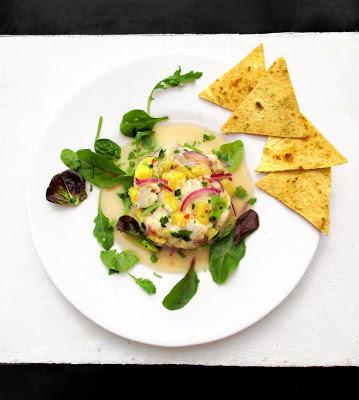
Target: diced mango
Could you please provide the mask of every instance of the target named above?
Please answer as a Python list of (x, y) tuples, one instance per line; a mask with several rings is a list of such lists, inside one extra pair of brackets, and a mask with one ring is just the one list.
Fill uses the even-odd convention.
[(185, 213), (180, 211), (179, 211), (172, 213), (171, 221), (172, 223), (181, 227), (183, 227), (187, 224), (188, 220), (186, 219), (185, 218)]
[(180, 206), (180, 201), (174, 196), (173, 192), (165, 191), (164, 194), (164, 204), (171, 208), (172, 211), (174, 212), (179, 210)]
[(232, 197), (235, 191), (235, 187), (232, 181), (225, 179), (221, 181), (221, 182), (224, 188), (228, 193)]
[(218, 230), (214, 228), (209, 228), (207, 235), (207, 236), (210, 241), (218, 232)]
[(192, 177), (197, 177), (207, 175), (211, 175), (211, 170), (207, 165), (203, 164), (198, 164), (194, 166), (191, 168)]
[(171, 171), (163, 173), (162, 178), (168, 181), (168, 186), (173, 190), (177, 189), (178, 187), (182, 186), (186, 179), (186, 175), (184, 173), (171, 170)]
[(131, 187), (128, 191), (131, 201), (133, 205), (136, 204), (138, 196), (138, 189), (133, 187)]
[(209, 221), (209, 206), (208, 202), (202, 201), (201, 201), (197, 203), (196, 202), (194, 211), (195, 213), (196, 219), (202, 224), (207, 225)]
[(162, 173), (166, 172), (170, 170), (173, 163), (173, 161), (167, 157), (166, 156), (160, 161), (160, 165), (162, 172)]
[(149, 235), (148, 238), (155, 243), (162, 245), (166, 243), (166, 238), (154, 236), (155, 235)]

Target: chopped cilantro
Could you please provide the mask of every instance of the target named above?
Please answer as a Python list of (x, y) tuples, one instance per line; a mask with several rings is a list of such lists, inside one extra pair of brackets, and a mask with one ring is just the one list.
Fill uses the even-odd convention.
[(174, 195), (178, 197), (181, 195), (181, 189), (177, 189), (174, 191)]
[(203, 136), (203, 142), (210, 141), (211, 141), (215, 140), (216, 136), (213, 134), (208, 134), (204, 133)]
[(186, 256), (183, 250), (184, 249), (179, 249), (178, 248), (177, 253), (180, 257), (184, 259)]
[(162, 217), (160, 218), (160, 222), (162, 227), (165, 227), (169, 220), (167, 216)]
[(254, 197), (251, 198), (246, 202), (250, 205), (254, 205), (256, 203), (257, 199), (258, 198), (252, 198)]
[(180, 152), (177, 148), (174, 152), (175, 154), (179, 154)]
[(149, 215), (153, 213), (159, 206), (159, 203), (156, 201), (154, 204), (149, 207), (148, 207), (144, 210), (142, 214), (144, 217)]
[(163, 159), (165, 155), (165, 151), (164, 149), (160, 149), (158, 157), (158, 161), (159, 160)]
[(237, 197), (241, 199), (244, 199), (248, 197), (248, 193), (246, 189), (244, 187), (240, 186), (239, 186), (237, 187), (236, 188), (234, 194)]
[(153, 272), (154, 275), (159, 278), (162, 278), (162, 276), (156, 272)]
[(201, 183), (203, 187), (207, 187), (208, 185), (208, 181), (202, 181)]
[(157, 263), (158, 259), (158, 256), (154, 253), (152, 253), (150, 257), (151, 262), (153, 263)]
[(192, 231), (186, 230), (180, 230), (177, 232), (171, 232), (171, 236), (176, 238), (180, 238), (187, 242), (191, 240), (190, 237)]

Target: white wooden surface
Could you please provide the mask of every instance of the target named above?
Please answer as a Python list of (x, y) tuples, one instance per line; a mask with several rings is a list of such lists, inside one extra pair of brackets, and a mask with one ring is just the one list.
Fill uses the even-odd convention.
[[(185, 36), (152, 36), (0, 37), (0, 222), (0, 363), (26, 362), (115, 363), (179, 363), (216, 365), (359, 365), (359, 96), (359, 33), (332, 34), (301, 34)], [(305, 276), (293, 293), (269, 316), (245, 331), (223, 341), (196, 347), (177, 349), (156, 348), (128, 341), (107, 332), (85, 318), (60, 295), (43, 270), (31, 241), (26, 219), (25, 196), (28, 168), (38, 144), (55, 112), (76, 89), (101, 73), (135, 57), (160, 53), (193, 53), (221, 57), (234, 64), (260, 42), (264, 42), (268, 66), (278, 56), (286, 56), (301, 109), (351, 162), (334, 170), (333, 182), (331, 234), (328, 238), (322, 237), (318, 250)]]

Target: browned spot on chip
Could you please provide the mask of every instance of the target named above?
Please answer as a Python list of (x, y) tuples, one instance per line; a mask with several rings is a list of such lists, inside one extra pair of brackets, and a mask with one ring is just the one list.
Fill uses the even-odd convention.
[(257, 109), (262, 110), (264, 108), (262, 104), (258, 101), (257, 100), (255, 104)]
[(291, 162), (292, 160), (293, 162), (293, 155), (290, 153), (285, 153), (284, 156), (285, 161)]

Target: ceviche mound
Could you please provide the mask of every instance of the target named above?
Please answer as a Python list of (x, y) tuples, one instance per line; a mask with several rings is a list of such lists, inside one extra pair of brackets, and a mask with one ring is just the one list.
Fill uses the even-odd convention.
[(232, 174), (227, 172), (224, 166), (216, 155), (199, 153), (183, 147), (173, 147), (159, 150), (152, 156), (147, 156), (140, 161), (136, 168), (134, 176), (134, 184), (128, 191), (131, 201), (131, 205), (128, 214), (136, 219), (147, 237), (158, 246), (182, 249), (194, 249), (210, 241), (216, 236), (234, 223), (234, 216), (231, 204), (231, 198), (234, 194), (235, 188), (232, 182)]

